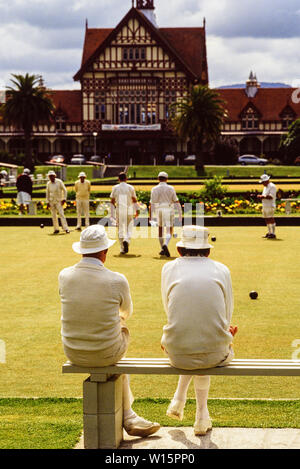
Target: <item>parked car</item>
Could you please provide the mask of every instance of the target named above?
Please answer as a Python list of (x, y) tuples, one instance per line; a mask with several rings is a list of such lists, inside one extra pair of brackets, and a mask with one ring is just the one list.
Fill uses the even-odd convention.
[(101, 163), (103, 158), (101, 156), (97, 155), (94, 155), (90, 157), (89, 160), (90, 161), (94, 162), (98, 162)]
[(193, 162), (196, 161), (196, 155), (190, 155), (186, 157), (185, 156), (184, 161), (189, 161)]
[(300, 156), (299, 156), (294, 160), (294, 164), (298, 166), (300, 165)]
[(81, 154), (75, 154), (71, 159), (70, 163), (76, 165), (81, 165), (85, 164), (86, 160), (85, 156)]
[(50, 158), (49, 162), (54, 164), (57, 163), (64, 163), (66, 162), (66, 158), (62, 155), (55, 155)]
[(242, 165), (252, 165), (250, 164), (257, 165), (266, 165), (268, 162), (268, 160), (263, 158), (260, 158), (254, 155), (249, 155), (245, 154), (247, 155), (243, 155), (238, 158), (238, 163)]
[(165, 163), (171, 163), (175, 161), (175, 156), (172, 154), (168, 154), (166, 155), (165, 156)]

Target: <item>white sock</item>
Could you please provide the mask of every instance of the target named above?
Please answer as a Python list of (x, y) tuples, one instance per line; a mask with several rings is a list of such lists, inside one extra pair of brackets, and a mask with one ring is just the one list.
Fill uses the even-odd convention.
[(173, 399), (185, 402), (186, 401), (188, 388), (190, 384), (192, 377), (191, 375), (180, 375), (179, 378), (177, 388)]
[(271, 225), (272, 234), (276, 234), (275, 233), (276, 224), (275, 223)]
[(163, 237), (159, 237), (159, 241), (161, 246), (162, 247), (164, 243), (164, 238)]
[(272, 225), (270, 224), (267, 225), (268, 231), (271, 235), (272, 233)]
[(127, 410), (124, 410), (123, 414), (124, 420), (131, 418), (133, 418), (137, 416), (137, 415), (131, 408)]
[(172, 237), (170, 233), (169, 232), (166, 236), (165, 246), (166, 245), (167, 247)]
[(124, 414), (125, 416), (125, 412), (132, 412), (132, 411), (131, 407), (134, 400), (132, 393), (130, 388), (129, 379), (128, 375), (124, 374), (123, 377), (123, 404)]
[(210, 376), (194, 376), (194, 385), (196, 397), (196, 420), (205, 419), (209, 419), (209, 413), (207, 405), (207, 401), (208, 397), (210, 382)]

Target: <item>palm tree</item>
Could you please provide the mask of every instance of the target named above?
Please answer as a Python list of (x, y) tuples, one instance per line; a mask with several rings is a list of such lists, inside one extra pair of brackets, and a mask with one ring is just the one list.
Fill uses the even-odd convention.
[(25, 76), (12, 74), (14, 78), (10, 80), (14, 86), (6, 88), (7, 92), (7, 99), (2, 109), (5, 123), (23, 130), (25, 143), (25, 166), (32, 170), (34, 166), (33, 162), (31, 144), (31, 138), (34, 126), (40, 123), (49, 123), (54, 110), (54, 106), (49, 94), (44, 87), (40, 76), (26, 74)]
[(197, 85), (191, 88), (187, 95), (173, 105), (171, 121), (176, 132), (182, 140), (190, 140), (194, 147), (196, 155), (196, 169), (198, 174), (203, 171), (204, 164), (203, 159), (203, 146), (204, 142), (211, 142), (216, 140), (220, 134), (223, 121), (225, 114), (224, 102), (220, 98), (218, 93), (210, 89), (207, 86)]

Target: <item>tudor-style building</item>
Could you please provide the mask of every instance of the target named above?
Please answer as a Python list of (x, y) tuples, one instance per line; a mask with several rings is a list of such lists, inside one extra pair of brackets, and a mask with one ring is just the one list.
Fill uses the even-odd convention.
[(227, 116), (223, 128), (222, 135), (235, 139), (238, 144), (240, 155), (245, 154), (265, 155), (270, 158), (276, 158), (278, 155), (278, 149), (282, 135), (287, 133), (289, 125), (296, 119), (300, 117), (300, 106), (299, 99), (293, 99), (293, 95), (297, 94), (297, 89), (287, 87), (283, 88), (265, 88), (261, 87), (255, 75), (251, 72), (246, 84), (245, 88), (235, 88), (217, 89), (226, 104)]
[(147, 164), (167, 153), (184, 153), (187, 149), (176, 139), (169, 126), (169, 110), (172, 103), (185, 94), (190, 85), (198, 83), (208, 84), (208, 77), (205, 35), (205, 28), (159, 28), (156, 22), (153, 0), (137, 1), (115, 29), (86, 29), (82, 64), (74, 79), (81, 81), (82, 97), (82, 132), (89, 134), (97, 132), (97, 153), (112, 155), (112, 159), (129, 163), (130, 159), (134, 162)]
[[(169, 110), (172, 103), (184, 95), (189, 87), (194, 84), (208, 84), (208, 72), (206, 52), (205, 26), (196, 28), (159, 28), (156, 22), (154, 0), (136, 0), (127, 14), (114, 29), (93, 29), (86, 27), (81, 67), (73, 79), (81, 83), (81, 91), (51, 91), (56, 108), (55, 121), (51, 126), (38, 126), (34, 132), (33, 143), (37, 153), (45, 155), (60, 153), (70, 156), (74, 153), (82, 153), (89, 157), (94, 151), (95, 138), (97, 154), (108, 156), (111, 163), (152, 163), (155, 157), (157, 162), (162, 161), (164, 154), (184, 155), (187, 150), (186, 145), (179, 142), (169, 126)], [(22, 146), (21, 132), (5, 128), (0, 122), (0, 149), (14, 151)]]

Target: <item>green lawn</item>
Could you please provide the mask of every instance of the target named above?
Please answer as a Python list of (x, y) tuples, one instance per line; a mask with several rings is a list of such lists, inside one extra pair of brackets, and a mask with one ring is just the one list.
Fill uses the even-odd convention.
[[(0, 449), (69, 449), (74, 447), (79, 440), (82, 430), (82, 399), (13, 399), (0, 399)], [(210, 400), (208, 404), (214, 427), (282, 428), (300, 428), (300, 401), (272, 401), (228, 400)], [(169, 399), (137, 399), (133, 406), (135, 411), (144, 417), (153, 421), (157, 421), (163, 426), (192, 426), (195, 418), (195, 399), (188, 399), (186, 404), (183, 422), (172, 420), (165, 415)]]
[[(277, 166), (273, 165), (259, 166), (246, 166), (236, 165), (232, 166), (212, 165), (205, 165), (205, 176), (212, 177), (215, 175), (224, 177), (228, 176), (235, 177), (258, 177), (265, 171), (275, 177), (281, 177), (285, 176), (294, 177), (300, 177), (300, 166)], [(170, 178), (183, 177), (197, 177), (197, 174), (193, 165), (177, 166), (165, 165), (167, 166), (147, 166), (139, 165), (129, 167), (128, 172), (129, 176), (133, 178), (134, 174), (138, 178), (143, 178), (147, 177), (156, 178), (160, 171), (166, 171), (169, 175)], [(67, 180), (72, 182), (76, 180), (80, 171), (85, 171), (90, 180), (92, 177), (93, 168), (91, 165), (77, 166), (69, 165), (67, 168)], [(59, 170), (59, 167), (51, 166), (35, 166), (35, 174), (40, 173), (46, 175), (50, 169)], [(20, 166), (19, 173), (22, 170)]]
[[(6, 342), (7, 359), (5, 364), (0, 364), (0, 397), (81, 397), (83, 376), (61, 375), (61, 366), (65, 360), (60, 342), (60, 304), (56, 277), (61, 269), (78, 261), (79, 257), (71, 250), (71, 243), (79, 239), (79, 234), (73, 231), (70, 235), (51, 236), (52, 228), (48, 227), (42, 230), (38, 227), (0, 227), (0, 242), (2, 252), (0, 270), (1, 294), (1, 308), (0, 339)], [(299, 313), (300, 253), (300, 227), (281, 227), (277, 229), (278, 241), (271, 241), (260, 238), (266, 232), (264, 227), (222, 227), (210, 229), (217, 238), (211, 257), (228, 265), (232, 273), (235, 301), (234, 324), (238, 324), (239, 332), (235, 340), (235, 353), (238, 358), (291, 358), (293, 351), (292, 342), (300, 337)], [(133, 240), (128, 257), (120, 257), (117, 242), (109, 252), (107, 267), (125, 274), (131, 286), (134, 308), (134, 314), (128, 322), (131, 333), (131, 342), (127, 356), (136, 357), (161, 357), (160, 340), (165, 319), (160, 296), (160, 275), (163, 264), (168, 261), (159, 257), (159, 244), (157, 239), (146, 238), (148, 230), (138, 228), (137, 232), (141, 237)], [(229, 377), (212, 377), (210, 397), (253, 398), (300, 398), (299, 378)], [(131, 380), (135, 396), (139, 398), (170, 398), (173, 394), (177, 377), (133, 376)], [(250, 290), (258, 290), (259, 300), (251, 301), (248, 295)], [(171, 255), (175, 255), (175, 239), (170, 244)], [(188, 397), (194, 397), (192, 385)]]
[[(238, 165), (232, 166), (205, 166), (205, 176), (209, 177), (218, 176), (226, 177), (229, 176), (238, 178), (239, 177), (260, 177), (265, 171), (275, 177), (281, 177), (285, 176), (294, 177), (300, 177), (300, 166), (277, 166), (273, 165), (259, 166), (242, 166)], [(133, 177), (135, 172), (135, 178), (157, 178), (158, 173), (161, 171), (166, 171), (170, 178), (186, 177), (187, 178), (191, 177), (195, 178), (197, 175), (194, 166), (131, 166), (128, 171), (129, 177)]]

